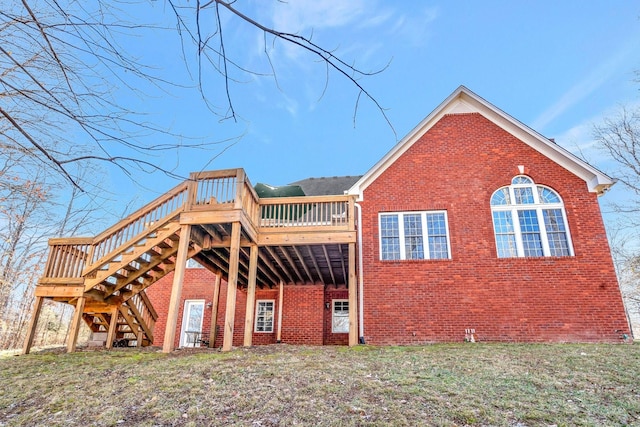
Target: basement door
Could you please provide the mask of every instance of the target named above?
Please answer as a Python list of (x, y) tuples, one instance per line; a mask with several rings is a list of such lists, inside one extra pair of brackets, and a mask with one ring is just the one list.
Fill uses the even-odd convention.
[(205, 302), (204, 300), (185, 300), (180, 341), (180, 347), (195, 347), (199, 345), (201, 337)]

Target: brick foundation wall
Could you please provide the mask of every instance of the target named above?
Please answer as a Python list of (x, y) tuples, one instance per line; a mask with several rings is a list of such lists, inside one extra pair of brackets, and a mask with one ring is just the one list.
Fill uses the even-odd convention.
[(314, 284), (312, 285), (285, 285), (284, 289), (282, 329), (282, 343), (293, 344), (323, 345), (324, 289), (323, 284)]
[[(366, 342), (373, 344), (405, 344), (431, 342), (463, 341), (467, 327), (475, 329), (475, 338), (481, 341), (590, 341), (620, 342), (620, 331), (629, 331), (596, 195), (587, 191), (586, 183), (478, 114), (446, 115), (365, 190), (363, 203), (364, 321)], [(537, 183), (554, 188), (564, 200), (575, 257), (497, 259), (489, 199), (494, 191), (509, 184), (518, 171), (519, 164), (525, 166), (525, 173)], [(378, 212), (447, 210), (452, 260), (380, 261)]]
[[(312, 285), (285, 285), (283, 292), (283, 313), (282, 342), (292, 344), (323, 345), (324, 288), (322, 284)], [(180, 333), (185, 300), (194, 299), (205, 299), (205, 306), (202, 332), (206, 333), (210, 332), (212, 309), (206, 305), (212, 301), (215, 275), (205, 268), (186, 269), (176, 329), (175, 347), (179, 346)], [(154, 332), (154, 346), (163, 346), (173, 276), (172, 272), (146, 290), (148, 296), (159, 315)], [(253, 332), (253, 345), (276, 344), (278, 323), (279, 289), (256, 289), (256, 300), (274, 300), (274, 332), (263, 333)], [(235, 312), (233, 346), (242, 346), (244, 335), (247, 291), (239, 288), (236, 293), (236, 308)], [(218, 332), (214, 347), (222, 347), (227, 293), (227, 283), (223, 280), (221, 284), (217, 319), (216, 324)]]

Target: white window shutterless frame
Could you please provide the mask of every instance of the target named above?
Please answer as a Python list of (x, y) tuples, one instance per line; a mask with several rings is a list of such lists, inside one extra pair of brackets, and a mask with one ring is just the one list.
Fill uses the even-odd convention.
[(381, 260), (403, 260), (422, 259), (426, 260), (443, 259), (451, 259), (450, 241), (448, 227), (447, 211), (410, 211), (408, 212), (387, 212), (379, 214), (379, 229), (380, 233), (379, 246)]
[(535, 184), (530, 177), (519, 175), (512, 179), (511, 185), (500, 188), (493, 193), (490, 201), (495, 235), (497, 254), (499, 258), (524, 257), (574, 256), (572, 243), (563, 202), (558, 193), (548, 187)]

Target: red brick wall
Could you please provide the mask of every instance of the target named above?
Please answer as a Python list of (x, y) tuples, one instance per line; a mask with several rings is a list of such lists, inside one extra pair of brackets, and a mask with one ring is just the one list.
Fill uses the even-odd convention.
[[(283, 293), (283, 314), (282, 343), (323, 345), (323, 303), (324, 289), (322, 285), (285, 285)], [(178, 347), (185, 299), (204, 299), (207, 303), (212, 302), (215, 275), (207, 269), (186, 269), (176, 331), (175, 346)], [(154, 346), (163, 346), (166, 322), (173, 278), (173, 272), (147, 289), (147, 293), (159, 316), (154, 331)], [(276, 343), (278, 322), (279, 289), (256, 289), (256, 300), (275, 300), (274, 329), (271, 333), (253, 333), (253, 345), (259, 345)], [(233, 346), (243, 345), (247, 291), (238, 289), (236, 293)], [(218, 332), (214, 347), (222, 347), (227, 293), (227, 283), (222, 281), (220, 292), (218, 314), (216, 323)], [(205, 305), (203, 331), (207, 334), (210, 330), (212, 309)]]
[(313, 285), (285, 285), (283, 293), (282, 343), (295, 344), (323, 345), (324, 289), (323, 284), (315, 284)]
[[(619, 341), (619, 330), (629, 332), (596, 195), (588, 191), (585, 182), (501, 129), (479, 114), (446, 115), (365, 190), (363, 203), (364, 322), (366, 342), (374, 344), (403, 344), (439, 341), (463, 341), (465, 328), (475, 328), (477, 340), (485, 341)], [(510, 183), (512, 177), (519, 174), (517, 165), (525, 165), (525, 171), (535, 182), (555, 189), (564, 200), (575, 257), (497, 259), (489, 199), (495, 190)], [(448, 214), (452, 259), (439, 261), (380, 261), (378, 212), (445, 209)]]

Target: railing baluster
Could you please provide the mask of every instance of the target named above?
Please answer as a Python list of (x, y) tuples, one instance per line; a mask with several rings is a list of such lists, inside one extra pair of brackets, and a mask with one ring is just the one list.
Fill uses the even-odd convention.
[(258, 211), (259, 217), (259, 226), (268, 229), (290, 227), (331, 227), (339, 229), (345, 229), (349, 227), (350, 219), (349, 207), (352, 199), (350, 196), (335, 196), (338, 200), (331, 200), (334, 196), (304, 196), (300, 197), (283, 198), (281, 201), (276, 198), (263, 199), (259, 201)]

